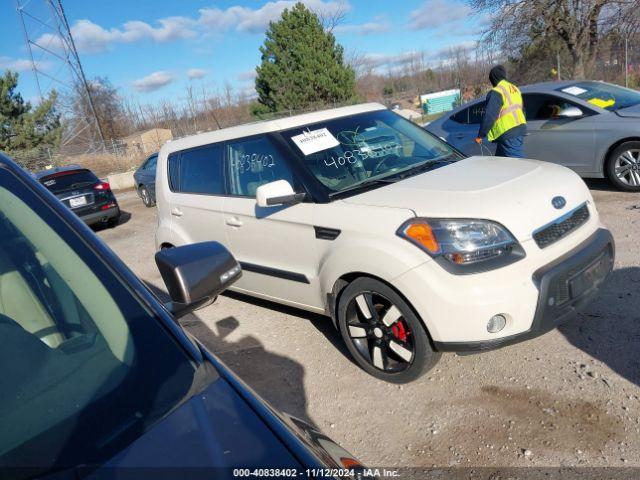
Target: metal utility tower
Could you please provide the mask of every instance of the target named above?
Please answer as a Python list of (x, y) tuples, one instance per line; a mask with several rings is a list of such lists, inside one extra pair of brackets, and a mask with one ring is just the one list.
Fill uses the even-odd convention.
[[(67, 126), (63, 134), (62, 147), (73, 145), (80, 149), (85, 148), (87, 152), (104, 149), (104, 136), (96, 110), (90, 86), (85, 76), (68, 21), (63, 8), (61, 0), (15, 0), (16, 8), (24, 34), (24, 38), (40, 99), (44, 98), (54, 89), (61, 95), (61, 112)], [(81, 99), (70, 106), (70, 98)]]

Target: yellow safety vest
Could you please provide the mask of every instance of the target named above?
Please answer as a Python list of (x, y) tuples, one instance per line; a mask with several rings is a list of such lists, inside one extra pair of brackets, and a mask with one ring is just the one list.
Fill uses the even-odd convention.
[(519, 125), (526, 124), (526, 120), (523, 109), (523, 102), (520, 90), (514, 85), (503, 79), (492, 89), (500, 94), (503, 100), (503, 104), (498, 117), (491, 129), (488, 133), (487, 137), (489, 141), (493, 141), (509, 130)]

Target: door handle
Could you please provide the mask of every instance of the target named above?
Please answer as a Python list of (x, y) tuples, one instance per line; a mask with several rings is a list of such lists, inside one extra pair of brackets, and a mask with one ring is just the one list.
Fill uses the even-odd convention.
[(171, 215), (178, 217), (180, 217), (183, 215), (183, 211), (179, 208), (177, 207), (175, 207), (171, 209)]
[(244, 224), (243, 223), (238, 217), (230, 217), (226, 219), (226, 224), (233, 227), (240, 227)]
[(459, 133), (454, 135), (453, 135), (455, 139), (463, 139), (465, 136), (465, 134)]

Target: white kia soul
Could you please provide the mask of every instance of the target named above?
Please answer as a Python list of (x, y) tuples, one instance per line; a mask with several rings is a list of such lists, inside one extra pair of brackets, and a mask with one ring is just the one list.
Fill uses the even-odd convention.
[(244, 273), (232, 290), (332, 317), (355, 361), (367, 372), (389, 382), (408, 382), (432, 367), (444, 351), (479, 351), (503, 346), (541, 335), (558, 325), (591, 299), (613, 267), (614, 243), (610, 232), (601, 225), (592, 197), (582, 180), (568, 168), (539, 161), (480, 156), (464, 158), (448, 144), (378, 104), (364, 104), (219, 130), (173, 141), (163, 146), (159, 154), (156, 183), (158, 214), (156, 246), (162, 248), (209, 240), (221, 241), (241, 263)]

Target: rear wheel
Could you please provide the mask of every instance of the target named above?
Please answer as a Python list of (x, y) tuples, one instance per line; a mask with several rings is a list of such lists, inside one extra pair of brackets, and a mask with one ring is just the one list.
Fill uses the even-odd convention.
[(629, 141), (620, 145), (613, 150), (608, 157), (606, 167), (607, 176), (610, 180), (618, 189), (627, 191), (640, 192), (640, 141)]
[(155, 203), (152, 199), (148, 190), (144, 185), (140, 187), (140, 195), (142, 200), (144, 204), (147, 208), (154, 207)]
[(371, 278), (363, 277), (355, 280), (346, 287), (340, 297), (337, 314), (340, 332), (351, 354), (360, 367), (373, 376), (382, 380), (395, 383), (404, 383), (414, 380), (434, 366), (442, 355), (432, 349), (426, 332), (420, 320), (400, 295), (383, 282)]

